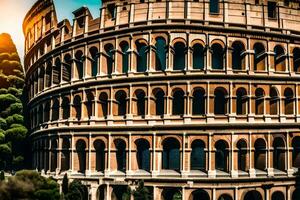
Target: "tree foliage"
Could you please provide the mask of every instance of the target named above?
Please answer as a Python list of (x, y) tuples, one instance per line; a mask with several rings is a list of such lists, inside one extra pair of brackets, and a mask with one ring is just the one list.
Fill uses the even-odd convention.
[(144, 186), (144, 182), (142, 181), (140, 181), (137, 188), (134, 190), (133, 195), (135, 200), (152, 200), (153, 198), (151, 193), (149, 189), (149, 188)]

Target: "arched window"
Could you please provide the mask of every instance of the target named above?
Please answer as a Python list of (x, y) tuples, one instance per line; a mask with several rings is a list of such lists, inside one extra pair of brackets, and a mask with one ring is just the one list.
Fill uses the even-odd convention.
[(61, 171), (66, 171), (70, 169), (70, 143), (68, 138), (64, 138), (63, 141), (62, 145), (61, 164)]
[(66, 54), (64, 57), (63, 69), (62, 76), (63, 81), (69, 82), (70, 80), (71, 82), (71, 73), (72, 59), (70, 55), (71, 54)]
[(156, 65), (155, 67), (157, 71), (161, 70), (165, 70), (166, 68), (166, 62), (167, 48), (165, 39), (162, 37), (158, 37), (157, 39), (156, 37), (156, 42), (155, 46), (156, 52)]
[(181, 90), (176, 90), (173, 94), (173, 99), (172, 104), (173, 102), (172, 110), (173, 115), (183, 115), (184, 113), (184, 92)]
[(108, 97), (107, 93), (103, 92), (102, 92), (99, 97), (100, 105), (100, 111), (99, 113), (100, 117), (107, 117), (108, 113)]
[(277, 191), (272, 194), (272, 199), (270, 200), (285, 200), (285, 197), (283, 193), (279, 191)]
[(193, 45), (193, 69), (202, 69), (203, 71), (204, 67), (204, 61), (205, 49), (202, 44), (196, 43), (198, 44)]
[(260, 138), (256, 140), (254, 146), (255, 150), (254, 155), (254, 163), (255, 169), (264, 170), (266, 169), (266, 144), (264, 140)]
[(34, 81), (34, 94), (37, 94), (38, 92), (38, 71), (37, 69), (34, 73), (34, 79), (33, 77)]
[(51, 87), (52, 81), (52, 64), (50, 60), (47, 64), (46, 73), (45, 81), (46, 83), (46, 87)]
[(263, 200), (261, 194), (257, 191), (253, 190), (248, 192), (247, 192), (244, 198), (244, 200)]
[(117, 170), (125, 172), (126, 168), (126, 145), (125, 141), (121, 139), (116, 139), (118, 140), (115, 140), (116, 152), (117, 166)]
[(265, 49), (264, 45), (260, 43), (255, 43), (254, 46), (254, 70), (265, 70), (265, 60), (266, 56)]
[(43, 122), (43, 114), (44, 110), (42, 105), (40, 105), (38, 111), (38, 118), (37, 116), (38, 120), (38, 125), (41, 125)]
[(97, 76), (98, 70), (98, 66), (99, 60), (98, 62), (99, 54), (98, 49), (95, 47), (91, 47), (89, 51), (90, 51), (91, 58), (90, 59), (91, 74), (93, 78), (94, 77)]
[(228, 172), (229, 166), (228, 167), (229, 163), (228, 160), (229, 156), (228, 151), (228, 145), (224, 140), (220, 140), (216, 142), (215, 147), (216, 150), (215, 155), (215, 167), (216, 169), (221, 171)]
[(243, 115), (247, 114), (247, 108), (248, 98), (246, 90), (243, 88), (239, 88), (236, 93), (236, 114), (239, 115)]
[(209, 3), (209, 10), (210, 14), (219, 14), (219, 9), (220, 11), (219, 4), (219, 0), (210, 0)]
[(92, 118), (90, 117), (94, 116), (94, 96), (92, 92), (87, 92), (86, 96), (86, 100), (85, 104), (88, 117), (88, 118)]
[(113, 71), (114, 54), (114, 46), (111, 44), (109, 43), (105, 45), (104, 48), (105, 52), (106, 64), (107, 69), (106, 70), (108, 75), (111, 75)]
[(295, 48), (293, 51), (293, 68), (294, 72), (300, 72), (300, 48)]
[(173, 69), (176, 70), (183, 70), (185, 69), (186, 61), (186, 47), (184, 43), (182, 42), (177, 42), (174, 44), (174, 48), (173, 63)]
[(227, 113), (228, 105), (227, 93), (225, 89), (223, 88), (216, 88), (214, 92), (214, 114), (219, 115), (223, 115)]
[(150, 146), (148, 141), (144, 139), (139, 139), (136, 141), (137, 151), (137, 160), (139, 169), (146, 170), (146, 171), (150, 171)]
[(125, 41), (124, 41), (120, 43), (120, 47), (122, 52), (122, 73), (128, 73), (129, 67), (129, 44)]
[(247, 161), (247, 143), (243, 140), (239, 140), (237, 144), (238, 154), (238, 170), (245, 171), (246, 171)]
[(286, 115), (290, 115), (294, 114), (294, 94), (292, 89), (290, 88), (286, 88), (284, 92), (284, 111)]
[(59, 118), (59, 110), (60, 106), (59, 105), (59, 101), (58, 99), (54, 99), (53, 101), (52, 110), (52, 121), (57, 121)]
[(205, 143), (201, 140), (197, 140), (193, 141), (193, 142), (191, 146), (192, 147), (191, 158), (191, 169), (194, 170), (201, 170), (205, 171), (206, 169), (206, 160)]
[(300, 198), (300, 188), (296, 188), (294, 192), (293, 191), (292, 200), (299, 200)]
[(164, 200), (180, 200), (182, 199), (182, 195), (180, 189), (176, 188), (172, 187), (174, 188), (167, 188), (163, 189), (162, 193), (161, 194), (161, 199)]
[(73, 101), (73, 103), (75, 114), (76, 119), (80, 120), (81, 118), (82, 113), (81, 104), (81, 97), (78, 95), (76, 95)]
[(211, 47), (212, 55), (212, 69), (216, 69), (219, 70), (224, 69), (224, 50), (222, 46), (218, 43), (214, 43)]
[(43, 66), (39, 68), (39, 91), (42, 91), (44, 88), (44, 80), (45, 76), (44, 78), (45, 74), (45, 71)]
[(231, 57), (232, 67), (233, 70), (243, 70), (245, 69), (244, 56), (243, 54), (245, 50), (243, 43), (235, 41), (232, 45), (232, 53)]
[(76, 52), (75, 55), (76, 72), (76, 74), (78, 79), (82, 79), (83, 77), (83, 60), (84, 62), (83, 52), (79, 50), (79, 51)]
[(137, 115), (140, 116), (144, 116), (145, 114), (146, 105), (146, 101), (145, 96), (146, 96), (144, 91), (140, 90), (137, 90), (135, 96), (136, 94), (136, 105)]
[(283, 139), (278, 137), (279, 138), (275, 138), (275, 140), (273, 142), (273, 149), (274, 147), (273, 154), (273, 168), (276, 169), (283, 171), (285, 171), (285, 145)]
[(264, 98), (265, 94), (263, 89), (259, 88), (257, 90), (256, 88), (255, 95), (255, 113), (256, 115), (260, 115), (264, 114)]
[(78, 158), (79, 168), (78, 172), (85, 173), (86, 169), (86, 145), (85, 141), (80, 139), (80, 140), (77, 141), (76, 146), (76, 150)]
[(180, 144), (177, 139), (173, 138), (167, 138), (169, 139), (165, 139), (162, 144), (163, 145), (163, 149), (162, 162), (163, 160), (162, 167), (163, 169), (180, 170)]
[(55, 139), (54, 138), (51, 142), (51, 171), (54, 172), (56, 170), (57, 166), (57, 161), (58, 157), (57, 154), (58, 156), (57, 147), (57, 140)]
[(270, 90), (270, 114), (273, 115), (277, 115), (279, 110), (279, 98), (276, 88), (272, 87)]
[(232, 197), (230, 195), (226, 194), (222, 194), (218, 199), (219, 200), (232, 200)]
[(293, 152), (293, 167), (296, 168), (300, 168), (300, 144), (299, 146), (300, 142), (300, 137), (296, 136), (298, 137), (293, 138), (292, 142)]
[(93, 144), (94, 145), (95, 153), (96, 154), (95, 157), (96, 165), (95, 167), (96, 171), (104, 171), (105, 167), (105, 145), (103, 141), (98, 139), (99, 140), (95, 140)]
[(68, 97), (64, 97), (62, 103), (62, 109), (63, 119), (68, 119), (70, 116), (70, 102)]
[(147, 68), (147, 59), (148, 47), (145, 43), (141, 42), (137, 42), (136, 44), (137, 48), (137, 54), (138, 52), (137, 59), (137, 72), (146, 72)]
[(51, 110), (50, 106), (51, 108), (50, 103), (48, 100), (45, 105), (44, 112), (44, 122), (48, 122), (50, 119), (50, 108)]
[(194, 197), (190, 200), (210, 200), (210, 198), (208, 194), (205, 190), (199, 189), (196, 190), (192, 192), (192, 197)]
[(55, 66), (53, 68), (53, 83), (55, 84), (59, 84), (61, 80), (61, 62), (59, 58), (58, 57), (55, 61)]
[(277, 71), (284, 72), (285, 70), (285, 59), (286, 57), (285, 52), (282, 46), (278, 45), (277, 44), (274, 48), (274, 59), (275, 71)]
[(154, 95), (155, 97), (155, 111), (156, 115), (157, 115), (161, 116), (164, 115), (164, 106), (165, 108), (164, 103), (165, 105), (164, 100), (164, 98), (165, 94), (163, 90), (160, 89), (156, 91)]
[(193, 115), (204, 115), (205, 113), (205, 90), (202, 88), (197, 88), (199, 89), (195, 89), (194, 93), (193, 91), (192, 107), (192, 111)]
[(124, 116), (126, 115), (127, 107), (127, 96), (125, 92), (126, 91), (118, 91), (115, 96), (117, 104), (118, 109), (117, 111), (117, 115), (120, 116)]

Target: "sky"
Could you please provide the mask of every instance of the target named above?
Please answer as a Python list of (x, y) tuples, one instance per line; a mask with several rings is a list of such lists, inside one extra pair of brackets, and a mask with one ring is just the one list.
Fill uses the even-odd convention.
[[(23, 60), (24, 50), (24, 38), (22, 28), (22, 23), (25, 16), (27, 12), (31, 7), (37, 0), (0, 0), (0, 33), (8, 33), (12, 36), (13, 40), (17, 47), (19, 55)], [(57, 13), (58, 17), (58, 22), (66, 18), (72, 22), (72, 12), (82, 6), (88, 6), (94, 18), (99, 17), (99, 9), (101, 4), (101, 0), (54, 0)]]

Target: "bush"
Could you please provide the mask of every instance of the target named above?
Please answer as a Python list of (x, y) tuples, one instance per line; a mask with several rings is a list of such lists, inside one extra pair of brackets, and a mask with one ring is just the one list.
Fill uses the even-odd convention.
[(6, 130), (5, 133), (6, 139), (10, 141), (20, 141), (24, 139), (25, 139), (26, 136), (28, 131), (24, 126), (19, 126), (21, 127), (17, 127)]
[(76, 180), (74, 180), (70, 185), (68, 190), (69, 190), (66, 196), (65, 197), (66, 200), (88, 200), (88, 194), (86, 186), (83, 185), (80, 181)]
[(1, 118), (0, 119), (0, 129), (4, 129), (4, 131), (7, 127), (7, 124), (5, 119)]
[(14, 96), (15, 95), (9, 94), (1, 94), (0, 97), (0, 108), (7, 108), (10, 104), (18, 102), (19, 102), (21, 101)]
[(17, 97), (20, 97), (22, 94), (22, 89), (18, 89), (13, 87), (9, 87), (8, 89), (8, 93), (13, 95)]
[(10, 144), (1, 144), (0, 147), (0, 157), (6, 157), (6, 156), (11, 154), (12, 153), (11, 148), (9, 145)]
[(6, 122), (9, 127), (11, 124), (23, 124), (24, 122), (24, 117), (22, 115), (18, 114), (13, 114), (13, 115), (6, 118)]

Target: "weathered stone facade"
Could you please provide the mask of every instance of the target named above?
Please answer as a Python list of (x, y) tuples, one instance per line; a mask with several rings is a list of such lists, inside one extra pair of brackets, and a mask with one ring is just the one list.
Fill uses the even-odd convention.
[(87, 8), (83, 7), (75, 11), (73, 25), (67, 20), (58, 23), (52, 0), (39, 0), (28, 13), (24, 20), (26, 80), (29, 98), (33, 148), (33, 167), (48, 176), (53, 176), (60, 181), (66, 172), (71, 179), (81, 179), (88, 187), (91, 199), (120, 199), (128, 184), (132, 189), (141, 178), (153, 190), (154, 200), (171, 199), (179, 192), (183, 199), (242, 200), (300, 200), (300, 190), (296, 188), (296, 175), (300, 166), (300, 84), (300, 11), (297, 3), (250, 0), (245, 1), (161, 0), (103, 0), (100, 17), (94, 20)]

